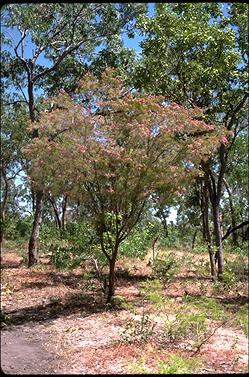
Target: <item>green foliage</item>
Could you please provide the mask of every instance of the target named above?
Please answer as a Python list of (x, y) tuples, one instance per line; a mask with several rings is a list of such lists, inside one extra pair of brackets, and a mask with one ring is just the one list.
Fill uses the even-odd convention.
[(138, 227), (121, 243), (120, 248), (120, 254), (124, 256), (126, 256), (130, 258), (138, 258), (143, 259), (147, 253), (148, 249), (151, 245), (153, 235), (152, 235), (149, 227), (142, 229)]
[(149, 339), (153, 334), (154, 329), (155, 325), (152, 321), (149, 314), (144, 312), (144, 310), (143, 309), (142, 315), (134, 315), (134, 317), (126, 323), (125, 327), (121, 334), (121, 339), (126, 342), (143, 341), (145, 341)]
[(32, 217), (25, 217), (23, 218), (19, 216), (12, 216), (7, 219), (6, 224), (4, 224), (5, 231), (5, 235), (6, 239), (11, 240), (18, 240), (22, 241), (28, 239), (30, 233), (32, 222)]
[(156, 258), (153, 262), (152, 264), (152, 268), (156, 276), (160, 278), (161, 280), (166, 281), (171, 281), (175, 275), (179, 270), (179, 266), (176, 260), (176, 255), (175, 257), (174, 253), (170, 253), (164, 258), (166, 259), (160, 259)]
[(188, 304), (190, 309), (193, 307), (202, 313), (205, 313), (205, 316), (210, 319), (215, 320), (225, 320), (227, 317), (224, 308), (216, 299), (207, 297), (198, 297), (187, 295), (186, 294), (183, 298), (184, 302)]
[(236, 321), (239, 326), (243, 329), (244, 332), (248, 337), (249, 333), (249, 304), (247, 303), (242, 306), (241, 306), (236, 314)]
[(225, 290), (229, 291), (235, 289), (236, 289), (236, 285), (238, 281), (238, 279), (236, 275), (233, 271), (229, 270), (226, 269), (222, 275), (222, 285), (224, 289)]
[(200, 367), (201, 363), (199, 359), (195, 358), (193, 358), (189, 359), (180, 355), (175, 354), (170, 356), (168, 361), (159, 360), (157, 364), (158, 369), (157, 370), (157, 374), (193, 374), (197, 367)]
[(196, 340), (197, 342), (206, 334), (207, 330), (207, 321), (206, 314), (202, 313), (192, 313), (186, 310), (180, 309), (176, 314), (172, 315), (167, 315), (167, 320), (165, 321), (164, 334), (171, 342), (175, 342), (181, 339), (191, 338)]
[(157, 359), (156, 367), (152, 369), (152, 368), (147, 366), (148, 357), (141, 356), (137, 362), (132, 364), (130, 368), (132, 374), (142, 374), (146, 375), (157, 374), (191, 374), (195, 372), (197, 368), (201, 366), (201, 361), (197, 358), (187, 358), (185, 355), (184, 357), (179, 354), (173, 354), (175, 355), (170, 355), (166, 361), (159, 358)]
[(76, 223), (67, 223), (67, 229), (62, 235), (56, 227), (51, 224), (44, 223), (41, 230), (41, 239), (40, 246), (41, 252), (45, 253), (52, 252), (51, 260), (54, 265), (58, 268), (64, 269), (65, 268), (71, 269), (79, 266), (86, 259), (94, 258), (102, 262), (104, 261), (100, 248), (97, 237), (91, 225), (87, 222), (80, 222)]
[(160, 306), (163, 304), (164, 304), (165, 299), (163, 290), (163, 286), (162, 282), (158, 279), (152, 279), (154, 280), (149, 280), (145, 282), (144, 282), (140, 285), (141, 287), (140, 292), (144, 295), (147, 300), (151, 301), (151, 302)]
[[(228, 261), (226, 265), (226, 271), (230, 273), (230, 280), (233, 280), (235, 284), (241, 279), (247, 280), (248, 268), (248, 261), (247, 257), (243, 256), (243, 253), (239, 254), (239, 252), (238, 255), (233, 261), (229, 260)], [(229, 276), (225, 277), (225, 281), (227, 279), (228, 281)], [(237, 248), (238, 252), (243, 249)]]

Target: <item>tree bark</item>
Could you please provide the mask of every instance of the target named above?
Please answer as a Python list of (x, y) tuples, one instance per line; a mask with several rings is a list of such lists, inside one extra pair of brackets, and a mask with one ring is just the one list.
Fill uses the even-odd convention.
[(214, 254), (212, 244), (210, 229), (209, 224), (209, 218), (208, 214), (209, 210), (208, 186), (207, 185), (209, 177), (208, 176), (206, 172), (204, 174), (204, 182), (200, 181), (201, 187), (201, 209), (202, 213), (203, 231), (203, 237), (206, 243), (207, 243), (209, 255), (211, 275), (214, 280), (216, 277), (216, 270)]
[(240, 224), (234, 227), (233, 228), (229, 227), (226, 233), (222, 238), (222, 240), (226, 239), (230, 234), (232, 234), (239, 229), (244, 229), (242, 228), (249, 224), (249, 221), (245, 221)]
[(53, 208), (55, 216), (55, 221), (59, 229), (60, 231), (62, 227), (62, 222), (61, 222), (59, 214), (56, 206), (55, 201), (51, 196), (49, 199), (49, 200)]
[(222, 281), (222, 275), (224, 271), (224, 260), (223, 251), (222, 238), (221, 229), (220, 218), (219, 201), (217, 197), (215, 197), (212, 203), (213, 217), (214, 230), (215, 242), (217, 248), (216, 255), (218, 263), (218, 279)]
[[(30, 238), (29, 242), (28, 257), (29, 261), (28, 262), (28, 267), (31, 267), (37, 264), (38, 260), (38, 244), (40, 229), (42, 218), (43, 197), (44, 195), (42, 190), (34, 190), (35, 204), (35, 208), (34, 219)], [(34, 90), (34, 85), (32, 79), (32, 69), (31, 66), (28, 72), (28, 82), (29, 114), (31, 122), (35, 122), (35, 113)], [(34, 128), (32, 132), (32, 138), (38, 137), (38, 130)]]
[[(236, 226), (236, 215), (233, 203), (232, 194), (228, 184), (225, 178), (223, 178), (223, 181), (225, 185), (227, 193), (228, 193), (229, 199), (229, 203), (231, 215), (231, 220), (232, 228), (235, 228)], [(237, 232), (232, 232), (232, 242), (234, 246), (238, 246), (238, 236)], [(224, 237), (223, 238), (224, 240)]]
[(4, 238), (4, 229), (6, 221), (6, 211), (8, 198), (9, 192), (9, 184), (5, 169), (3, 169), (2, 173), (5, 185), (4, 190), (3, 201), (1, 207), (1, 218), (0, 237), (0, 244), (2, 250), (2, 246)]
[(31, 236), (29, 241), (28, 258), (29, 258), (28, 263), (28, 267), (32, 267), (38, 263), (38, 244), (40, 229), (42, 218), (43, 197), (44, 194), (43, 191), (37, 191), (36, 194), (36, 202), (34, 218)]
[(67, 209), (68, 195), (65, 195), (64, 200), (63, 198), (62, 211), (62, 218), (61, 222), (62, 226), (62, 230), (65, 231), (66, 224), (67, 218)]
[(115, 293), (115, 266), (116, 258), (113, 257), (109, 262), (109, 279), (108, 277), (109, 282), (108, 286), (107, 301), (105, 302), (110, 303), (111, 303), (113, 297)]

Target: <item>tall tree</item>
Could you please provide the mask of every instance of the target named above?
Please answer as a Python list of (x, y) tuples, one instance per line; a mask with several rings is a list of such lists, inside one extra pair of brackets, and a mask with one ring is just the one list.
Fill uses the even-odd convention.
[(195, 4), (179, 3), (163, 4), (155, 4), (155, 17), (151, 18), (144, 16), (141, 21), (141, 27), (147, 39), (142, 43), (143, 57), (137, 66), (137, 74), (135, 79), (138, 87), (144, 90), (163, 95), (169, 100), (192, 107), (197, 106), (205, 109), (206, 118), (224, 127), (231, 133), (227, 143), (221, 145), (216, 157), (202, 162), (201, 166), (207, 179), (209, 198), (212, 209), (213, 225), (218, 261), (218, 275), (221, 279), (224, 268), (220, 215), (221, 200), (223, 193), (223, 184), (231, 148), (237, 135), (244, 126), (242, 120), (244, 116), (248, 96), (246, 67), (248, 56), (247, 29), (248, 31), (247, 14), (248, 6), (244, 4), (238, 4), (227, 5), (227, 9), (223, 9), (224, 5), (216, 3), (203, 3)]
[[(8, 51), (5, 55), (5, 59), (3, 63), (5, 74), (4, 86), (10, 89), (12, 101), (25, 101), (28, 107), (30, 120), (33, 124), (38, 119), (38, 110), (36, 101), (37, 89), (41, 87), (44, 91), (44, 83), (49, 83), (53, 91), (60, 86), (64, 78), (68, 78), (68, 70), (62, 69), (64, 61), (71, 67), (76, 66), (74, 73), (82, 74), (84, 70), (79, 59), (83, 57), (90, 59), (91, 55), (98, 46), (102, 45), (119, 33), (134, 27), (136, 16), (145, 10), (146, 4), (129, 4), (113, 3), (107, 4), (95, 3), (42, 4), (9, 4), (2, 9), (2, 21), (4, 33), (8, 35), (12, 33), (8, 38), (4, 35), (4, 43)], [(43, 203), (44, 193), (42, 189), (35, 191), (35, 207), (33, 227), (29, 243), (29, 266), (35, 265), (38, 259), (37, 248)], [(39, 137), (37, 127), (32, 128), (32, 138)], [(74, 76), (68, 85), (70, 89), (74, 82)], [(61, 76), (55, 75), (58, 70)]]

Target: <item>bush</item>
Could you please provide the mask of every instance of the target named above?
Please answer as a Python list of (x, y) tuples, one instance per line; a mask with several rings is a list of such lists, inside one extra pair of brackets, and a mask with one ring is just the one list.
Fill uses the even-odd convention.
[(150, 318), (149, 314), (148, 314), (143, 311), (142, 316), (135, 316), (130, 320), (126, 323), (125, 327), (121, 335), (122, 340), (126, 342), (141, 341), (146, 341), (149, 337), (153, 335), (153, 333), (155, 325)]
[(147, 253), (147, 251), (150, 246), (152, 241), (152, 237), (150, 232), (149, 229), (139, 230), (141, 229), (136, 229), (121, 243), (120, 248), (120, 254), (127, 257), (132, 258), (138, 258), (143, 259)]
[(207, 323), (206, 319), (207, 319), (205, 314), (195, 313), (191, 313), (181, 310), (175, 315), (168, 316), (168, 317), (165, 323), (165, 336), (172, 342), (179, 341), (177, 340), (188, 338), (193, 338), (198, 342), (202, 336), (207, 333)]
[(238, 279), (235, 273), (229, 269), (225, 271), (224, 271), (222, 275), (222, 284), (224, 289), (227, 290), (236, 289), (237, 283), (238, 283)]
[(155, 274), (159, 279), (167, 281), (173, 280), (172, 279), (179, 270), (179, 267), (175, 259), (175, 255), (171, 252), (166, 258), (168, 259), (155, 259), (152, 264), (152, 268)]
[(10, 240), (27, 239), (29, 238), (32, 224), (32, 218), (31, 216), (29, 217), (22, 218), (18, 217), (13, 217), (9, 218), (4, 226), (4, 230), (5, 238)]
[(249, 310), (249, 304), (247, 303), (248, 304), (244, 304), (239, 310), (236, 315), (236, 321), (237, 323), (242, 329), (247, 336), (249, 335), (249, 318), (248, 314)]
[(98, 239), (94, 230), (89, 223), (85, 222), (79, 223), (69, 223), (66, 230), (62, 234), (57, 228), (51, 224), (43, 224), (41, 234), (41, 240), (40, 244), (42, 252), (52, 252), (51, 261), (57, 268), (65, 269), (64, 268), (72, 269), (80, 265), (85, 259), (94, 258), (101, 262), (106, 260), (102, 253), (99, 246)]
[(168, 361), (167, 362), (160, 360), (158, 361), (157, 365), (158, 367), (157, 374), (192, 374), (195, 370), (201, 364), (199, 360), (194, 358), (188, 359), (179, 355), (171, 355)]
[(155, 279), (153, 280), (149, 280), (141, 284), (141, 293), (145, 295), (145, 298), (154, 303), (155, 304), (161, 305), (164, 304), (165, 300), (163, 289), (163, 286), (160, 280), (159, 279)]

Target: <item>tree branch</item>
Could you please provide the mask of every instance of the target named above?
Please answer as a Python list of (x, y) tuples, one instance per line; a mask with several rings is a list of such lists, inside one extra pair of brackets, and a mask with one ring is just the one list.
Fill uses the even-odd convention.
[(245, 221), (235, 227), (233, 228), (229, 227), (226, 233), (222, 238), (222, 241), (226, 239), (230, 234), (239, 229), (247, 225), (249, 225), (249, 221)]

